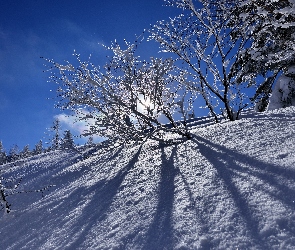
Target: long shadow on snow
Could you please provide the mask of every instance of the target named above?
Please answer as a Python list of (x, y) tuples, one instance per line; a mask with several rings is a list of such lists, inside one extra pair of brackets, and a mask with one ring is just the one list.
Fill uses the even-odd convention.
[[(117, 194), (118, 190), (129, 171), (135, 164), (138, 160), (141, 152), (142, 146), (140, 146), (135, 155), (130, 160), (128, 164), (117, 173), (115, 177), (110, 180), (103, 183), (99, 183), (83, 191), (86, 195), (92, 192), (95, 192), (89, 203), (83, 210), (81, 217), (77, 220), (76, 225), (75, 232), (72, 232), (73, 235), (79, 235), (72, 243), (67, 249), (74, 249), (82, 246), (85, 241), (87, 236), (93, 227), (94, 226), (105, 218), (106, 214), (112, 203), (115, 195)], [(87, 225), (83, 228), (83, 232), (80, 228), (84, 225)], [(120, 150), (116, 153), (121, 152), (122, 149), (119, 149)], [(68, 199), (71, 200), (71, 198)]]
[(170, 157), (167, 159), (163, 146), (161, 146), (161, 155), (162, 163), (160, 173), (160, 181), (158, 191), (158, 203), (154, 217), (154, 219), (149, 228), (147, 235), (147, 239), (145, 245), (143, 249), (173, 249), (173, 228), (171, 223), (172, 221), (173, 204), (174, 198), (174, 193), (175, 189), (174, 180), (176, 176), (180, 171), (174, 167), (174, 159), (176, 155), (177, 145), (172, 149)]
[[(295, 182), (295, 170), (283, 168), (273, 164), (263, 162), (256, 159), (229, 149), (220, 145), (212, 143), (208, 140), (201, 137), (196, 137), (196, 139), (192, 139), (197, 142), (201, 154), (206, 157), (209, 162), (215, 167), (219, 176), (224, 182), (232, 196), (240, 213), (252, 235), (253, 240), (263, 249), (268, 249), (267, 245), (259, 235), (258, 222), (258, 218), (255, 218), (252, 211), (243, 195), (233, 181), (233, 177), (238, 175), (238, 173), (245, 173), (256, 177), (274, 187), (274, 190), (279, 190), (279, 193), (273, 193), (269, 190), (263, 190), (282, 202), (290, 208), (294, 208), (294, 204), (293, 202), (295, 195), (295, 191), (277, 181), (275, 177), (280, 176), (288, 180)], [(250, 165), (252, 165), (248, 168), (245, 168), (237, 164), (236, 161)]]
[[(50, 184), (58, 186), (62, 185), (65, 186), (81, 177), (86, 175), (90, 170), (91, 172), (91, 167), (88, 166), (87, 162), (91, 155), (88, 155), (88, 156), (84, 158), (80, 155), (79, 155), (66, 166), (61, 169), (60, 168), (57, 170), (63, 170), (64, 172), (57, 175), (53, 177)], [(110, 161), (114, 159), (119, 156), (123, 149), (122, 145), (121, 147), (120, 147), (113, 151), (108, 151), (101, 153), (101, 154), (98, 160), (94, 160), (97, 165), (101, 164), (107, 161)], [(75, 163), (79, 164), (79, 167), (75, 168), (72, 164)], [(92, 154), (93, 153), (97, 151), (91, 150)], [(64, 163), (64, 159), (60, 161)], [(59, 171), (54, 171), (57, 173)], [(91, 165), (92, 167), (92, 162)]]
[[(63, 202), (59, 199), (44, 205), (41, 212), (37, 215), (27, 216), (19, 218), (19, 226), (16, 231), (15, 228), (3, 231), (3, 233), (8, 234), (15, 239), (19, 239), (15, 243), (15, 248), (20, 248), (25, 244), (34, 244), (38, 241), (37, 245), (41, 246), (46, 244), (47, 240), (53, 237), (57, 241), (52, 243), (58, 244), (58, 247), (64, 249), (76, 249), (82, 246), (93, 227), (105, 218), (107, 212), (111, 205), (116, 194), (126, 175), (138, 160), (141, 150), (141, 146), (126, 166), (121, 169), (111, 180), (103, 180), (89, 187), (79, 187), (71, 192), (71, 187), (64, 189), (66, 202)], [(8, 242), (1, 242), (1, 246), (5, 249), (9, 247), (9, 239), (8, 235), (3, 235), (4, 239), (8, 239)], [(23, 236), (23, 230), (29, 227), (34, 233)], [(77, 177), (77, 173), (70, 173), (70, 179)], [(41, 233), (34, 229), (40, 228), (40, 224), (43, 237), (39, 237)], [(77, 215), (77, 212), (80, 208), (81, 210)], [(83, 205), (88, 202), (84, 207)], [(31, 219), (35, 217), (37, 219)]]
[[(64, 158), (59, 158), (52, 164), (46, 164), (43, 162), (35, 162), (28, 165), (26, 160), (22, 161), (24, 166), (20, 165), (19, 167), (13, 167), (14, 164), (18, 164), (19, 162), (12, 163), (7, 167), (6, 172), (2, 176), (13, 180), (11, 184), (15, 184), (20, 180), (20, 186), (18, 191), (24, 191), (24, 193), (10, 196), (8, 200), (13, 204), (12, 209), (22, 209), (18, 204), (20, 200), (27, 199), (32, 203), (39, 200), (40, 200), (43, 195), (49, 192), (53, 192), (59, 184), (60, 183), (48, 177), (48, 172), (52, 176), (70, 165), (78, 159), (78, 155), (73, 152), (69, 152), (65, 155), (69, 158), (67, 162), (64, 161)], [(47, 186), (51, 186), (43, 192), (33, 192), (33, 190), (40, 190), (46, 188)], [(27, 159), (29, 163), (31, 159), (38, 159), (38, 156)], [(54, 152), (50, 153), (54, 155)], [(13, 168), (9, 169), (10, 166)], [(62, 154), (65, 152), (61, 152)], [(46, 169), (46, 171), (43, 170)]]
[[(94, 157), (96, 158), (98, 157), (98, 159), (94, 160), (97, 162), (95, 163), (105, 162), (106, 160), (110, 161), (115, 158), (118, 157), (124, 148), (124, 146), (120, 146), (120, 147), (113, 149), (115, 148), (110, 149), (104, 148), (94, 147), (92, 151), (91, 149), (89, 152), (84, 153), (82, 152), (83, 157), (81, 157), (81, 160), (82, 162), (86, 160), (87, 162), (88, 158)], [(99, 158), (98, 155), (98, 153), (99, 154)]]
[[(289, 187), (278, 182), (277, 177), (281, 177), (288, 181), (295, 182), (295, 169), (289, 169), (273, 164), (264, 162), (248, 156), (229, 149), (225, 147), (215, 144), (203, 138), (198, 137), (198, 141), (203, 141), (203, 144), (199, 144), (200, 148), (204, 146), (209, 149), (204, 150), (205, 151), (203, 155), (206, 156), (206, 151), (208, 151), (207, 156), (210, 156), (210, 151), (212, 156), (218, 156), (213, 159), (211, 155), (211, 160), (217, 161), (219, 165), (223, 164), (221, 160), (227, 160), (229, 169), (226, 169), (230, 171), (233, 176), (238, 172), (246, 172), (250, 175), (252, 175), (262, 180), (275, 188), (274, 190), (279, 190), (279, 192), (275, 193), (270, 190), (264, 190), (275, 198), (279, 200), (292, 209), (294, 209), (294, 204), (295, 190), (290, 189)], [(247, 164), (252, 166), (245, 168), (237, 164), (236, 161), (238, 161)], [(211, 146), (222, 152), (215, 151), (210, 148), (205, 146), (207, 145)]]

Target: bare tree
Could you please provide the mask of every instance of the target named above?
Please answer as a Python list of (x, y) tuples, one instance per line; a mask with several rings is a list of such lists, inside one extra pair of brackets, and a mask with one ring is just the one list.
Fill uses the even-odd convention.
[[(175, 69), (172, 59), (162, 59), (152, 58), (149, 62), (140, 60), (135, 54), (138, 43), (132, 44), (126, 42), (124, 49), (117, 43), (113, 43), (109, 49), (113, 55), (108, 58), (109, 60), (103, 68), (81, 60), (79, 54), (75, 54), (78, 64), (76, 67), (68, 62), (64, 65), (48, 60), (54, 66), (50, 68), (52, 72), (51, 80), (59, 84), (58, 93), (59, 99), (57, 106), (63, 109), (71, 109), (79, 113), (79, 119), (88, 121), (90, 129), (83, 134), (88, 136), (94, 134), (120, 142), (131, 140), (135, 141), (144, 139), (148, 137), (156, 139), (163, 139), (163, 134), (168, 131), (179, 135), (186, 138), (191, 137), (187, 127), (187, 118), (192, 109), (193, 98), (193, 94), (180, 83), (186, 76), (175, 78)], [(177, 116), (181, 119), (183, 122), (177, 121)]]
[(232, 35), (235, 30), (240, 28), (239, 22), (233, 27), (231, 21), (231, 12), (234, 1), (223, 0), (219, 1), (207, 0), (201, 0), (197, 1), (189, 0), (166, 0), (167, 5), (172, 6), (176, 6), (182, 10), (179, 16), (172, 18), (168, 21), (160, 21), (150, 29), (150, 39), (159, 42), (163, 52), (173, 53), (178, 66), (179, 66), (180, 76), (184, 75), (189, 76), (184, 83), (189, 88), (202, 96), (211, 114), (217, 123), (219, 120), (218, 116), (220, 112), (228, 119), (232, 121), (238, 118), (241, 111), (251, 103), (245, 92), (247, 85), (247, 81), (240, 81), (239, 75), (242, 69), (238, 64), (239, 55), (243, 53), (249, 38), (241, 35), (236, 39), (232, 39)]

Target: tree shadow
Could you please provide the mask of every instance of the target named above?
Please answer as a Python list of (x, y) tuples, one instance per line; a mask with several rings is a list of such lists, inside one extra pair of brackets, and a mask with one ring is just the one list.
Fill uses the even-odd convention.
[[(132, 169), (138, 160), (142, 149), (142, 144), (134, 155), (130, 160), (128, 164), (117, 173), (115, 177), (107, 181), (99, 182), (89, 188), (85, 188), (83, 192), (86, 196), (88, 194), (95, 193), (94, 194), (89, 203), (83, 210), (82, 216), (77, 220), (76, 225), (84, 225), (82, 233), (80, 228), (78, 226), (73, 234), (79, 234), (79, 238), (78, 236), (67, 249), (75, 249), (82, 245), (85, 241), (87, 236), (92, 228), (101, 221), (107, 216), (107, 212), (111, 205), (121, 185), (129, 171)], [(121, 153), (122, 147), (111, 157), (115, 158), (117, 154)]]
[(100, 156), (99, 160), (96, 162), (105, 162), (106, 158), (109, 161), (119, 156), (123, 150), (124, 148), (124, 146), (122, 145), (116, 148), (109, 149), (105, 147), (101, 147), (100, 145), (95, 147), (94, 147), (89, 150), (82, 153), (82, 155), (81, 160), (83, 161), (89, 159), (87, 158), (96, 157), (98, 153)]
[[(207, 162), (212, 164), (217, 174), (217, 178), (222, 181), (228, 192), (233, 200), (239, 215), (249, 232), (254, 244), (261, 249), (270, 249), (263, 235), (261, 237), (259, 225), (260, 221), (243, 192), (237, 184), (236, 179), (242, 176), (246, 178), (255, 177), (272, 188), (268, 189), (266, 185), (261, 185), (262, 191), (284, 204), (287, 208), (294, 209), (294, 203), (295, 191), (288, 186), (287, 182), (295, 183), (295, 170), (290, 169), (264, 162), (212, 142), (199, 136), (192, 138), (193, 144), (205, 158)], [(118, 193), (123, 182), (128, 173), (134, 166), (139, 159), (142, 148), (142, 144), (126, 165), (117, 171), (113, 178), (101, 180), (90, 186), (84, 186), (72, 192), (70, 187), (63, 189), (64, 194), (69, 191), (66, 199), (70, 202), (62, 202), (60, 195), (56, 195), (57, 199), (49, 207), (49, 203), (43, 205), (44, 210), (53, 207), (50, 216), (52, 223), (57, 230), (53, 232), (46, 231), (45, 227), (41, 228), (48, 236), (60, 234), (64, 228), (68, 237), (58, 245), (64, 249), (75, 249), (83, 247), (91, 247), (84, 245), (93, 229), (105, 219), (115, 197)], [(157, 192), (158, 200), (152, 222), (146, 231), (142, 249), (173, 249), (176, 242), (173, 226), (173, 205), (175, 198), (175, 179), (178, 175), (183, 182), (191, 204), (191, 209), (197, 214), (198, 223), (202, 224), (202, 234), (209, 234), (210, 224), (206, 212), (201, 210), (203, 206), (197, 206), (199, 201), (191, 187), (184, 173), (176, 167), (175, 161), (178, 157), (178, 145), (169, 145), (169, 156), (165, 151), (165, 145), (160, 144), (161, 158), (159, 183)], [(95, 162), (96, 166), (108, 159), (116, 160), (120, 155), (123, 148), (119, 148), (102, 156)], [(44, 214), (38, 213), (38, 220), (26, 220), (31, 229), (38, 228), (41, 221), (49, 221), (49, 215), (46, 211)], [(21, 242), (34, 241), (37, 233), (33, 234), (24, 239), (19, 240), (15, 246), (20, 247)], [(280, 226), (295, 235), (295, 226), (286, 226)], [(208, 241), (202, 247), (206, 249), (214, 248), (214, 244)], [(81, 213), (72, 219), (71, 214), (77, 208), (81, 209)], [(21, 230), (16, 231), (13, 237), (22, 237)], [(71, 180), (77, 177), (76, 173), (66, 175)], [(39, 240), (46, 244), (46, 236)], [(281, 224), (291, 222), (280, 220)], [(69, 215), (67, 219), (63, 218), (64, 215)], [(61, 210), (69, 212), (61, 214)], [(121, 247), (125, 244), (127, 242), (121, 242)], [(134, 232), (131, 238), (139, 232)], [(61, 241), (63, 236), (57, 237)], [(254, 187), (257, 183), (251, 183)], [(80, 174), (86, 173), (81, 170)]]
[(167, 158), (163, 145), (161, 145), (161, 157), (162, 163), (160, 167), (160, 181), (158, 189), (158, 202), (156, 210), (153, 221), (150, 226), (146, 234), (147, 235), (147, 239), (143, 248), (144, 249), (162, 249), (163, 245), (167, 249), (172, 249), (174, 241), (173, 236), (172, 216), (173, 210), (174, 195), (175, 187), (174, 180), (176, 176), (180, 171), (174, 167), (174, 159), (176, 155), (177, 148), (175, 145), (171, 151), (171, 154), (169, 158)]
[[(122, 152), (124, 148), (122, 146), (117, 148), (113, 151), (108, 151), (100, 153), (100, 155), (98, 159), (93, 158), (95, 159), (90, 160), (91, 164), (89, 166), (87, 163), (88, 159), (91, 157), (90, 155), (84, 158), (80, 156), (78, 156), (74, 162), (79, 165), (75, 165), (68, 164), (70, 165), (66, 167), (68, 168), (63, 168), (63, 172), (59, 172), (58, 175), (54, 176), (52, 179), (52, 183), (55, 185), (59, 186), (61, 185), (66, 186), (68, 185), (79, 178), (83, 176), (86, 176), (89, 171), (93, 171), (92, 167), (93, 165), (100, 166), (100, 164), (104, 164), (105, 162), (109, 162), (117, 158)], [(97, 157), (95, 154), (93, 157)]]
[[(31, 207), (32, 216), (19, 216), (19, 221), (25, 223), (20, 223), (18, 230), (13, 230), (10, 228), (4, 231), (5, 234), (12, 233), (10, 238), (19, 239), (14, 242), (15, 248), (21, 248), (23, 242), (29, 242), (28, 246), (32, 245), (45, 246), (53, 243), (56, 247), (64, 249), (76, 249), (81, 248), (92, 231), (97, 225), (107, 217), (107, 213), (113, 202), (115, 196), (128, 173), (134, 166), (138, 160), (143, 147), (139, 147), (127, 164), (117, 172), (113, 178), (98, 181), (91, 185), (82, 185), (78, 188), (76, 188), (79, 182), (83, 181), (83, 178), (78, 178), (76, 184), (72, 187), (63, 185), (61, 189), (56, 190), (57, 193), (52, 193), (51, 196), (35, 205), (36, 208)], [(8, 236), (4, 237), (8, 240), (1, 245), (4, 249), (10, 245), (10, 241)], [(69, 173), (63, 178), (68, 178), (72, 180), (78, 173)], [(24, 235), (22, 231), (28, 228), (32, 229), (32, 233)], [(42, 231), (42, 238), (40, 235), (38, 231)], [(68, 202), (62, 202), (65, 198)]]
[[(227, 189), (231, 195), (239, 212), (247, 226), (248, 229), (254, 242), (263, 249), (267, 249), (268, 247), (266, 243), (260, 235), (259, 224), (259, 218), (256, 218), (254, 212), (248, 202), (244, 197), (243, 194), (233, 180), (234, 177), (239, 177), (240, 175), (253, 176), (258, 178), (272, 187), (274, 187), (270, 190), (262, 190), (265, 192), (273, 196), (277, 200), (279, 200), (291, 209), (294, 209), (294, 204), (295, 190), (290, 189), (287, 185), (282, 184), (282, 181), (279, 182), (277, 178), (279, 176), (288, 181), (295, 182), (295, 170), (285, 168), (269, 163), (264, 162), (248, 156), (214, 143), (204, 138), (198, 136), (193, 139), (198, 145), (200, 153), (206, 158), (208, 162), (212, 164), (217, 171), (218, 176), (224, 183)], [(242, 166), (238, 163), (242, 163), (249, 167)], [(271, 190), (279, 190), (279, 192), (275, 192)]]

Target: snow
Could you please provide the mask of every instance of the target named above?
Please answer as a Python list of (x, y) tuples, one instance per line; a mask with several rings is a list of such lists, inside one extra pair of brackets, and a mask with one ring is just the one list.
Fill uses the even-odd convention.
[[(18, 179), (22, 177), (21, 190), (39, 189), (45, 186), (54, 185), (42, 197), (40, 193), (21, 194), (7, 197), (11, 205), (12, 213), (0, 215), (1, 249), (169, 249), (295, 249), (295, 106), (261, 113), (249, 112), (236, 122), (223, 122), (219, 124), (197, 124), (192, 130), (194, 136), (192, 140), (167, 145), (149, 141), (142, 145), (130, 145), (109, 149), (105, 146), (95, 150), (79, 148), (80, 153), (71, 151), (55, 151), (32, 157), (16, 164), (2, 166), (3, 175)], [(95, 151), (89, 154), (89, 150)]]
[[(295, 82), (293, 78), (289, 76), (287, 76), (283, 74), (279, 78), (276, 83), (271, 96), (270, 98), (270, 102), (268, 108), (268, 110), (274, 110), (272, 109), (282, 108), (295, 105)], [(294, 66), (289, 68), (288, 72), (289, 74), (293, 74), (294, 70)]]
[(291, 66), (290, 66), (287, 71), (288, 74), (292, 74), (295, 75), (295, 65)]

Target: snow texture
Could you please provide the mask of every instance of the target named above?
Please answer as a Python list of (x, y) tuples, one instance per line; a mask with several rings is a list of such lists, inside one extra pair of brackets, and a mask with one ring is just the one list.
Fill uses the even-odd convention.
[[(294, 77), (290, 77), (285, 75), (281, 75), (277, 81), (273, 90), (270, 100), (268, 108), (268, 110), (272, 110), (280, 108), (283, 108), (291, 106), (295, 106), (295, 84)], [(294, 74), (295, 68), (294, 70), (295, 67), (293, 67), (288, 70), (288, 74)]]
[(40, 193), (19, 194), (7, 198), (11, 204), (12, 213), (0, 215), (1, 249), (165, 249), (295, 249), (295, 107), (290, 107), (262, 113), (247, 112), (241, 120), (206, 126), (197, 126), (192, 129), (194, 138), (184, 142), (167, 145), (149, 141), (142, 145), (132, 145), (115, 148), (80, 149), (80, 153), (72, 151), (55, 151), (28, 158), (17, 164), (8, 164), (1, 167), (7, 177), (23, 179), (20, 189), (26, 190), (39, 188), (50, 185), (55, 185), (42, 198)]

